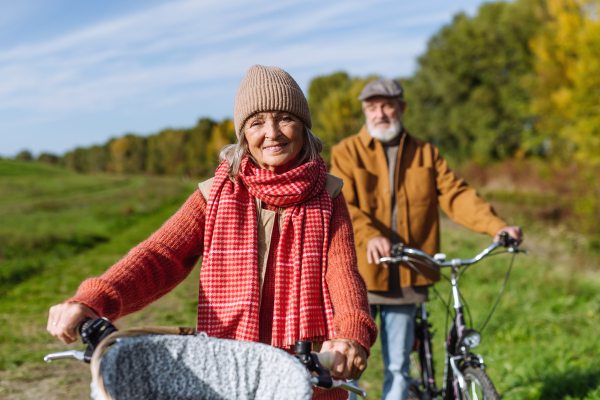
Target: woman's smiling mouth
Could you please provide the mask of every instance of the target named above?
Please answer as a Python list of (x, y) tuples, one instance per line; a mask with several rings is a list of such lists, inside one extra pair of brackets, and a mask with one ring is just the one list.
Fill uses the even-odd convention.
[(287, 143), (285, 144), (279, 144), (267, 146), (264, 147), (263, 150), (268, 151), (276, 152), (282, 150), (287, 144)]

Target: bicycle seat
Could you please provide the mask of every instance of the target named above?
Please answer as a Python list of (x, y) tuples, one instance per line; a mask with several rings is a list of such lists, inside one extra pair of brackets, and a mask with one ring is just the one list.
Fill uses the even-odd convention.
[[(115, 400), (126, 399), (195, 399), (218, 400), (275, 399), (310, 400), (312, 396), (312, 388), (309, 376), (305, 368), (296, 358), (282, 350), (264, 344), (212, 338), (201, 336), (144, 335), (120, 339), (103, 357), (101, 363), (102, 383)], [(92, 386), (92, 398), (97, 400), (102, 399), (98, 390)]]

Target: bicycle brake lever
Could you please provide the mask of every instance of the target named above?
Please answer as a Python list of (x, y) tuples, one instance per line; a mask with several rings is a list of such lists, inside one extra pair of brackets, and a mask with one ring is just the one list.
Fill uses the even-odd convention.
[(509, 252), (520, 253), (526, 253), (524, 254), (529, 255), (529, 251), (522, 248), (516, 247), (509, 247), (508, 250)]
[(73, 350), (68, 350), (70, 351), (66, 351), (54, 353), (49, 354), (44, 357), (44, 361), (48, 363), (52, 362), (53, 360), (66, 359), (74, 358), (80, 361), (84, 361), (84, 353), (83, 351)]
[[(328, 353), (316, 353), (312, 352), (312, 342), (308, 341), (295, 341), (295, 354), (302, 364), (304, 364), (308, 371), (317, 375), (311, 377), (311, 383), (315, 386), (327, 389), (336, 388), (342, 388), (358, 395), (362, 397), (366, 397), (366, 392), (363, 390), (352, 386), (341, 380), (334, 379), (331, 374), (330, 369), (325, 366), (326, 365), (332, 364), (333, 360), (328, 355)], [(324, 357), (322, 362), (319, 357)]]
[(335, 388), (341, 388), (365, 398), (367, 394), (364, 390), (350, 385), (344, 381), (333, 378), (329, 369), (323, 366), (317, 353), (311, 353), (310, 355), (313, 365), (313, 369), (309, 368), (310, 371), (317, 373), (318, 377), (311, 377), (311, 383), (315, 386), (328, 389)]
[[(353, 393), (354, 393), (363, 398), (365, 398), (367, 394), (365, 390), (352, 386), (345, 382), (340, 380), (332, 379), (331, 378), (332, 384), (329, 388), (341, 388)], [(311, 383), (316, 386), (322, 387), (319, 378), (315, 377), (311, 377)]]

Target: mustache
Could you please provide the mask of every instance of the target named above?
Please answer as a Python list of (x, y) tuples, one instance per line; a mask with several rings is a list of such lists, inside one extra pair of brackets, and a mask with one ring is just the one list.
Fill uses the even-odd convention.
[(376, 125), (380, 123), (390, 123), (392, 122), (390, 118), (385, 117), (383, 118), (377, 119), (373, 121), (373, 125)]

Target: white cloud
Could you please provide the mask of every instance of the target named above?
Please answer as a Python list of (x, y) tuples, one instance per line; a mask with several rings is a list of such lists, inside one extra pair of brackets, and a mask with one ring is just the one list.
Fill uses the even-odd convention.
[[(433, 28), (450, 21), (458, 6), (442, 0), (408, 3), (389, 0), (357, 0), (324, 2), (320, 0), (274, 2), (266, 0), (256, 0), (251, 3), (245, 0), (217, 1), (180, 0), (169, 2), (127, 15), (123, 15), (35, 43), (22, 43), (13, 47), (0, 49), (0, 111), (4, 116), (16, 110), (21, 117), (0, 121), (0, 135), (8, 126), (15, 127), (52, 118), (66, 119), (81, 112), (106, 113), (107, 117), (115, 110), (135, 104), (148, 109), (157, 109), (185, 102), (206, 100), (218, 95), (233, 99), (237, 84), (249, 66), (256, 63), (279, 66), (289, 71), (305, 89), (313, 73), (325, 73), (342, 69), (354, 74), (378, 73), (391, 77), (410, 74), (416, 56), (423, 51)], [(214, 82), (223, 83), (223, 91), (215, 90)], [(223, 110), (218, 115), (228, 114), (230, 110)], [(479, 3), (474, 0), (463, 0), (469, 3)]]
[[(316, 3), (296, 8), (306, 3), (294, 2), (274, 6), (269, 2), (257, 2), (250, 8), (242, 1), (222, 3), (213, 2), (182, 1), (167, 4), (132, 15), (108, 21), (41, 43), (0, 51), (0, 75), (6, 78), (0, 84), (0, 108), (30, 108), (41, 111), (72, 110), (109, 106), (122, 99), (163, 89), (167, 86), (188, 82), (199, 83), (211, 79), (240, 75), (250, 63), (266, 59), (280, 62), (302, 54), (312, 61), (292, 61), (288, 65), (316, 64), (352, 65), (363, 57), (377, 58), (387, 54), (393, 57), (410, 56), (423, 47), (423, 38), (412, 39), (412, 43), (401, 43), (405, 54), (392, 53), (399, 43), (398, 36), (359, 26), (368, 9), (378, 5), (362, 1), (346, 2), (320, 6)], [(349, 29), (358, 24), (357, 30), (336, 37), (335, 30)], [(410, 24), (411, 19), (404, 18), (396, 26)], [(434, 21), (440, 18), (439, 13), (433, 15)], [(424, 18), (419, 16), (416, 23)]]

